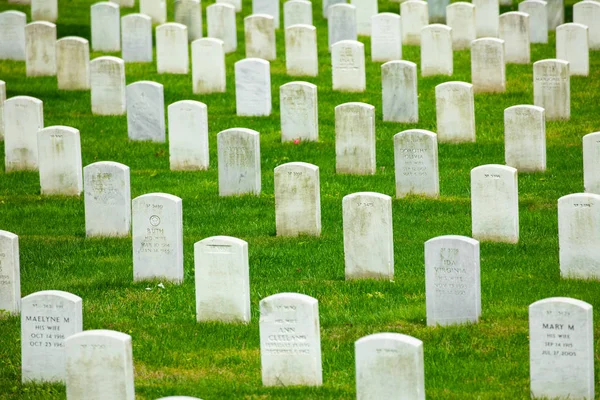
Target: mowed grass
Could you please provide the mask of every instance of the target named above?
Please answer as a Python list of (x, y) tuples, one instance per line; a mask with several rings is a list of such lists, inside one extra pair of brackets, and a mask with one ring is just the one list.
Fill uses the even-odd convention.
[[(519, 175), (521, 237), (518, 245), (481, 243), (482, 317), (479, 324), (440, 328), (426, 327), (423, 245), (427, 239), (446, 234), (470, 235), (470, 169), (483, 164), (504, 164), (503, 110), (512, 105), (533, 103), (532, 65), (507, 65), (507, 93), (476, 96), (477, 143), (439, 146), (441, 198), (435, 200), (416, 197), (393, 200), (395, 281), (344, 281), (342, 196), (360, 191), (373, 191), (395, 196), (392, 135), (411, 127), (436, 131), (434, 86), (447, 80), (470, 81), (470, 51), (454, 52), (454, 76), (419, 78), (419, 124), (382, 123), (380, 64), (370, 62), (370, 39), (362, 36), (367, 60), (367, 91), (355, 94), (332, 92), (330, 58), (327, 49), (327, 26), (318, 0), (312, 6), (318, 33), (320, 76), (305, 79), (319, 86), (319, 143), (281, 144), (278, 87), (297, 79), (286, 75), (283, 29), (277, 32), (278, 60), (271, 62), (273, 109), (271, 117), (245, 118), (235, 116), (234, 63), (244, 57), (243, 16), (251, 14), (251, 1), (245, 0), (242, 15), (238, 14), (238, 52), (227, 56), (227, 94), (193, 95), (190, 75), (157, 75), (155, 64), (126, 64), (127, 83), (148, 79), (164, 84), (166, 105), (185, 99), (200, 100), (208, 105), (211, 161), (208, 172), (170, 172), (167, 144), (128, 142), (126, 116), (91, 116), (90, 92), (58, 92), (55, 78), (26, 78), (24, 62), (0, 61), (0, 79), (7, 81), (7, 96), (28, 95), (43, 99), (45, 125), (67, 125), (81, 130), (83, 166), (96, 161), (117, 161), (130, 166), (132, 197), (152, 192), (167, 192), (183, 198), (185, 280), (181, 286), (167, 284), (160, 290), (157, 282), (133, 283), (131, 239), (85, 239), (83, 198), (41, 197), (37, 172), (0, 174), (0, 228), (20, 235), (22, 296), (48, 289), (69, 291), (83, 298), (84, 329), (114, 329), (132, 335), (137, 398), (151, 399), (178, 394), (208, 399), (354, 399), (354, 341), (367, 334), (398, 331), (424, 341), (426, 392), (430, 399), (529, 399), (528, 304), (552, 296), (573, 297), (590, 303), (600, 311), (600, 283), (591, 281), (563, 280), (559, 278), (556, 199), (564, 195), (583, 191), (581, 137), (599, 129), (600, 53), (591, 52), (591, 76), (571, 78), (571, 121), (547, 123), (547, 172)], [(259, 299), (280, 292), (300, 292), (319, 299), (324, 385), (318, 388), (266, 388), (261, 385), (258, 314)], [(249, 325), (199, 324), (195, 320), (193, 243), (212, 235), (231, 235), (249, 242), (252, 320)], [(272, 168), (290, 161), (306, 161), (320, 167), (323, 236), (319, 237), (276, 238)], [(377, 114), (377, 173), (373, 176), (335, 175), (334, 107), (353, 100), (375, 105)], [(216, 134), (231, 127), (247, 127), (261, 133), (262, 196), (218, 197)], [(0, 397), (14, 399), (64, 399), (64, 385), (21, 385), (19, 317), (0, 319)], [(90, 39), (90, 0), (59, 0), (58, 37), (74, 35)], [(549, 45), (531, 45), (532, 61), (555, 57), (553, 33)], [(404, 59), (420, 64), (420, 47), (403, 46)], [(380, 11), (398, 12), (398, 3), (380, 2)], [(29, 8), (0, 2), (0, 10), (15, 9), (29, 13)], [(571, 20), (573, 0), (567, 0), (567, 21)], [(173, 3), (169, 0), (169, 20), (173, 20)], [(516, 4), (501, 11), (517, 10)], [(122, 14), (138, 11), (124, 8)]]

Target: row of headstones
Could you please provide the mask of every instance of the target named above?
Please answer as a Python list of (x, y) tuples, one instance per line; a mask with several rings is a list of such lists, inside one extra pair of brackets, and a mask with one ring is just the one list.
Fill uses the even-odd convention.
[[(21, 317), (22, 381), (57, 381), (66, 383), (68, 399), (107, 398), (114, 400), (133, 400), (134, 394), (133, 357), (130, 336), (116, 331), (102, 330), (83, 331), (81, 298), (70, 293), (58, 291), (41, 291), (23, 298), (23, 311)], [(571, 298), (548, 298), (531, 304), (529, 309), (530, 373), (530, 388), (533, 397), (594, 398), (593, 314), (591, 304)], [(264, 386), (319, 386), (323, 383), (322, 372), (320, 326), (317, 299), (299, 293), (279, 293), (260, 300), (260, 345), (262, 380)], [(355, 343), (355, 354), (357, 398), (390, 398), (399, 393), (409, 399), (425, 399), (423, 342), (413, 337), (396, 333), (379, 333), (363, 337)], [(460, 285), (444, 283), (435, 291), (461, 291)], [(451, 259), (460, 249), (444, 249)], [(447, 265), (439, 268), (446, 269), (461, 268)]]

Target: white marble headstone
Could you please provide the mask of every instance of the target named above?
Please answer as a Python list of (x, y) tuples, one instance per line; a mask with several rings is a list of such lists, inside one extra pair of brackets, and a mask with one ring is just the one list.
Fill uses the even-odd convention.
[(328, 14), (328, 36), (329, 50), (332, 51), (332, 46), (340, 41), (357, 41), (357, 11), (355, 6), (345, 3), (338, 3), (329, 7)]
[(557, 27), (565, 22), (564, 0), (547, 0), (548, 29), (552, 31), (556, 29)]
[(546, 171), (546, 140), (545, 117), (545, 110), (540, 107), (529, 105), (517, 105), (505, 109), (504, 114), (504, 126), (505, 160), (506, 164), (517, 169), (519, 171), (525, 172)]
[(124, 115), (126, 110), (125, 62), (122, 59), (110, 56), (105, 56), (96, 58), (90, 62), (91, 101), (92, 114), (100, 115)]
[(37, 132), (44, 127), (43, 102), (39, 99), (27, 96), (18, 96), (7, 99), (4, 103), (4, 124), (5, 172), (24, 170), (38, 170), (38, 157)]
[(477, 38), (494, 38), (498, 37), (499, 31), (499, 0), (473, 0), (472, 3), (476, 9), (476, 32)]
[(583, 171), (585, 192), (590, 193), (600, 194), (600, 132), (596, 132), (588, 134), (583, 137), (583, 158), (584, 166)]
[(305, 82), (291, 82), (280, 86), (280, 109), (281, 131), (282, 142), (298, 140), (303, 141), (317, 141), (319, 136), (318, 123), (318, 113), (317, 86), (311, 83)]
[[(280, 293), (261, 299), (260, 304), (260, 339), (262, 382), (264, 386), (322, 386), (322, 374), (320, 332), (318, 305), (317, 299), (299, 293)], [(294, 343), (295, 347), (289, 347), (290, 343)]]
[(442, 24), (446, 23), (446, 9), (450, 2), (450, 0), (428, 0), (427, 3), (428, 4), (429, 22), (433, 24), (436, 23)]
[(432, 24), (423, 28), (421, 32), (421, 76), (443, 75), (452, 76), (453, 72), (453, 61), (452, 28), (445, 25), (437, 24)]
[(558, 201), (558, 223), (560, 266), (561, 276), (568, 278), (600, 280), (600, 195), (591, 193), (577, 193), (561, 197)]
[(332, 88), (335, 91), (352, 92), (364, 92), (366, 89), (366, 79), (365, 64), (364, 45), (360, 42), (352, 40), (346, 40), (335, 43), (332, 47), (331, 60), (332, 58)]
[(263, 14), (270, 15), (274, 20), (274, 25), (275, 29), (279, 29), (280, 25), (280, 4), (279, 0), (252, 0), (252, 14)]
[(594, 399), (594, 351), (593, 310), (591, 305), (582, 301), (570, 298), (555, 297), (541, 300), (529, 305), (530, 374), (530, 389), (532, 398), (543, 398)]
[(58, 0), (31, 0), (31, 17), (33, 21), (46, 21), (55, 23), (58, 18)]
[(438, 150), (437, 135), (429, 131), (418, 129), (413, 129), (404, 131), (394, 135), (394, 153), (395, 169), (396, 197), (401, 198), (410, 194), (421, 195), (429, 197), (439, 197), (439, 181)]
[(93, 51), (102, 52), (115, 52), (120, 51), (120, 36), (121, 32), (120, 25), (120, 8), (118, 4), (106, 1), (96, 3), (91, 6), (91, 43)]
[(476, 12), (474, 4), (463, 2), (458, 2), (449, 5), (447, 8), (447, 25), (452, 28), (452, 38), (453, 50), (460, 50), (469, 49), (471, 46), (471, 42), (476, 39)]
[(25, 36), (26, 14), (22, 12), (10, 10), (8, 11), (0, 12), (0, 60), (9, 60), (24, 61), (26, 56), (25, 53)]
[(356, 9), (356, 26), (357, 34), (363, 36), (370, 36), (372, 29), (372, 17), (378, 14), (378, 0), (350, 0), (351, 5), (353, 5)]
[(292, 162), (277, 166), (274, 171), (274, 186), (276, 230), (277, 236), (295, 236), (301, 235), (321, 236), (321, 215), (319, 169), (317, 166), (302, 162)]
[(156, 46), (157, 70), (159, 74), (167, 73), (176, 74), (187, 74), (189, 70), (189, 54), (187, 26), (177, 23), (166, 23), (156, 27)]
[(344, 4), (348, 2), (347, 0), (323, 0), (322, 3), (322, 14), (324, 19), (328, 19), (328, 15), (329, 7), (336, 4), (343, 3), (345, 3)]
[(134, 373), (131, 336), (120, 332), (109, 330), (88, 330), (69, 337), (66, 341), (66, 392), (68, 400), (134, 400), (135, 396), (134, 379)]
[(126, 91), (127, 118), (128, 136), (130, 140), (149, 140), (155, 142), (165, 142), (165, 125), (164, 92), (163, 85), (159, 83), (148, 81), (138, 81), (127, 86)]
[(555, 59), (547, 59), (538, 61), (533, 64), (533, 74), (534, 88), (533, 92), (535, 105), (544, 108), (546, 113), (546, 118), (548, 121), (557, 120), (570, 120), (570, 66), (567, 61)]
[(193, 91), (195, 94), (218, 93), (222, 93), (226, 92), (226, 76), (225, 59), (224, 44), (222, 40), (213, 38), (202, 38), (194, 41), (191, 46), (192, 52), (192, 69)]
[(272, 16), (265, 14), (254, 14), (244, 18), (245, 44), (245, 48), (246, 58), (259, 58), (270, 61), (276, 59), (276, 45), (274, 21)]
[(83, 189), (81, 147), (79, 130), (71, 127), (63, 126), (53, 126), (38, 130), (37, 139), (39, 163), (39, 172), (41, 191), (41, 195), (52, 195), (79, 196)]
[(402, 51), (401, 18), (399, 15), (391, 13), (381, 13), (372, 16), (371, 46), (371, 58), (373, 62), (384, 62), (402, 59)]
[(90, 55), (89, 42), (85, 39), (78, 37), (65, 37), (60, 39), (56, 43), (56, 71), (58, 86), (58, 90), (86, 90), (90, 89)]
[(250, 291), (249, 274), (248, 243), (240, 239), (227, 236), (213, 236), (194, 243), (195, 286), (196, 294), (196, 321), (245, 322), (250, 322), (251, 317), (250, 308)]
[(454, 143), (471, 142), (475, 142), (476, 138), (475, 118), (473, 85), (467, 82), (446, 82), (436, 86), (435, 90), (436, 94), (436, 109), (438, 141), (441, 143), (450, 142)]
[(185, 25), (187, 28), (189, 42), (191, 42), (202, 37), (202, 9), (200, 0), (175, 0), (174, 5), (174, 18), (175, 22)]
[(238, 13), (242, 11), (242, 0), (216, 0), (216, 4), (225, 4), (230, 5), (234, 7), (236, 13)]
[(169, 157), (171, 170), (205, 170), (209, 168), (209, 147), (207, 106), (203, 103), (192, 100), (182, 100), (168, 106), (169, 138)]
[(130, 170), (128, 166), (116, 162), (102, 161), (87, 165), (83, 170), (84, 186), (85, 224), (87, 237), (104, 237), (117, 236), (121, 237), (128, 236), (130, 232), (131, 222)]
[(131, 62), (153, 62), (153, 56), (152, 19), (148, 16), (143, 14), (130, 14), (121, 18), (121, 36), (122, 58), (126, 63)]
[(124, 7), (130, 8), (135, 6), (135, 1), (137, 0), (109, 0), (114, 3), (119, 4), (119, 6), (123, 8)]
[(505, 52), (505, 63), (529, 64), (530, 60), (530, 38), (529, 15), (522, 12), (507, 12), (499, 16), (499, 38), (505, 42), (504, 50)]
[(345, 196), (342, 201), (344, 243), (345, 279), (377, 279), (394, 280), (394, 256), (392, 210), (392, 197), (383, 194), (371, 192), (360, 192)]
[(600, 3), (596, 1), (584, 0), (586, 1), (579, 1), (573, 5), (573, 22), (588, 26), (588, 32), (589, 50), (600, 50)]
[(238, 116), (269, 116), (272, 110), (270, 65), (268, 61), (256, 58), (246, 58), (235, 63), (235, 82), (236, 104), (236, 112)]
[(477, 167), (471, 170), (471, 199), (472, 233), (473, 238), (482, 241), (517, 243), (519, 239), (519, 219), (518, 196), (517, 169), (507, 166), (490, 164)]
[(5, 122), (4, 115), (4, 102), (6, 99), (6, 82), (1, 80), (0, 81), (0, 141), (4, 140), (5, 125), (4, 120)]
[(335, 128), (336, 136), (335, 140), (336, 154), (336, 173), (341, 174), (374, 175), (376, 168), (376, 146), (375, 123), (375, 107), (368, 104), (355, 102), (341, 104), (335, 107)]
[(21, 343), (22, 379), (24, 383), (29, 381), (64, 382), (66, 377), (65, 370), (65, 340), (71, 336), (82, 331), (82, 299), (76, 295), (62, 291), (50, 290), (32, 293), (21, 300)]
[(410, 400), (425, 400), (423, 342), (411, 336), (395, 333), (378, 333), (363, 337), (355, 342), (356, 378), (356, 390), (357, 400), (395, 399)]
[(471, 77), (474, 93), (497, 93), (506, 91), (506, 71), (504, 55), (504, 41), (496, 38), (482, 38), (474, 40), (471, 44)]
[(31, 23), (25, 26), (26, 50), (26, 76), (52, 76), (56, 74), (56, 25), (50, 22), (40, 21)]
[(518, 4), (518, 11), (529, 14), (529, 19), (530, 43), (548, 43), (548, 17), (547, 2), (542, 0), (526, 0)]
[(217, 136), (219, 196), (226, 196), (246, 194), (260, 195), (261, 189), (260, 137), (259, 132), (244, 128), (233, 128), (220, 132)]
[(140, 6), (140, 13), (148, 16), (152, 18), (153, 24), (162, 24), (166, 23), (167, 19), (167, 4), (166, 0), (139, 0)]
[(429, 24), (429, 18), (427, 2), (419, 0), (409, 0), (401, 3), (400, 6), (402, 22), (402, 43), (405, 45), (421, 45), (421, 29)]
[(317, 34), (315, 26), (301, 25), (293, 25), (285, 29), (285, 54), (287, 74), (291, 76), (317, 76), (319, 65), (317, 47)]
[[(556, 58), (562, 60), (569, 61), (569, 71), (570, 75), (589, 76), (589, 55), (588, 26), (577, 23), (568, 23), (560, 25), (556, 29)], [(600, 24), (599, 20), (594, 24)]]
[(417, 85), (417, 66), (413, 62), (407, 61), (389, 61), (381, 66), (382, 82), (382, 96), (383, 118), (384, 121), (412, 123), (418, 122), (419, 118), (418, 96)]
[(135, 198), (132, 202), (133, 267), (134, 281), (157, 279), (164, 279), (176, 283), (182, 283), (184, 275), (183, 256), (182, 199), (173, 195), (164, 193), (150, 193)]
[(289, 0), (284, 3), (284, 28), (286, 29), (293, 25), (303, 24), (304, 25), (313, 25), (312, 12), (312, 2), (305, 0)]
[(0, 315), (7, 313), (10, 315), (19, 315), (21, 306), (20, 267), (20, 257), (18, 236), (8, 231), (0, 230)]
[(445, 326), (470, 322), (474, 323), (478, 322), (481, 312), (480, 256), (479, 241), (463, 236), (449, 235), (432, 238), (425, 243), (425, 270), (426, 292), (427, 326), (433, 326), (440, 325)]
[(228, 54), (236, 51), (237, 47), (236, 11), (233, 5), (216, 3), (211, 5), (206, 8), (207, 18), (207, 25), (208, 37), (222, 40), (224, 44), (224, 52)]

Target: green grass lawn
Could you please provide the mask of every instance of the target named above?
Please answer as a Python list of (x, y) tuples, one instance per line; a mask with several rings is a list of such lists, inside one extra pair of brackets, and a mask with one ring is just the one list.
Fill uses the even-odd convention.
[[(596, 320), (600, 309), (600, 282), (559, 279), (556, 200), (564, 195), (583, 191), (581, 137), (599, 129), (600, 52), (591, 53), (590, 77), (571, 77), (571, 121), (547, 123), (547, 172), (519, 175), (520, 240), (518, 245), (487, 243), (481, 245), (482, 318), (478, 324), (439, 328), (425, 326), (424, 241), (443, 234), (471, 235), (469, 170), (482, 164), (504, 164), (503, 112), (508, 106), (533, 103), (532, 65), (507, 65), (507, 93), (475, 96), (477, 142), (472, 144), (439, 144), (440, 199), (413, 197), (393, 201), (395, 281), (344, 281), (342, 197), (357, 191), (373, 191), (395, 196), (392, 135), (411, 127), (436, 131), (434, 86), (448, 80), (470, 81), (470, 51), (454, 52), (454, 76), (420, 78), (418, 83), (420, 122), (416, 124), (382, 123), (380, 64), (370, 62), (370, 39), (362, 36), (367, 64), (367, 91), (356, 94), (331, 92), (330, 56), (327, 51), (326, 21), (322, 18), (320, 0), (312, 5), (319, 38), (319, 77), (305, 79), (319, 86), (319, 143), (280, 143), (279, 86), (295, 79), (286, 75), (283, 29), (277, 32), (278, 59), (271, 63), (273, 114), (269, 117), (252, 118), (235, 116), (234, 63), (244, 57), (243, 15), (251, 14), (251, 0), (245, 0), (242, 15), (238, 14), (238, 52), (227, 56), (227, 94), (193, 95), (191, 75), (157, 75), (155, 64), (126, 64), (127, 84), (146, 79), (164, 84), (165, 105), (187, 98), (208, 104), (211, 168), (202, 172), (170, 172), (167, 143), (128, 142), (126, 116), (91, 116), (90, 92), (57, 92), (56, 78), (25, 78), (25, 62), (0, 61), (0, 78), (7, 82), (7, 96), (28, 95), (43, 99), (45, 125), (67, 125), (81, 130), (83, 166), (98, 161), (116, 161), (130, 166), (132, 198), (150, 192), (166, 192), (183, 198), (185, 283), (158, 288), (156, 282), (133, 283), (131, 239), (85, 239), (83, 198), (42, 197), (37, 172), (0, 174), (0, 228), (18, 234), (20, 243), (22, 296), (41, 290), (65, 290), (83, 298), (83, 329), (112, 329), (132, 335), (137, 398), (151, 399), (178, 394), (208, 399), (354, 399), (354, 342), (362, 336), (379, 332), (400, 332), (424, 341), (426, 393), (430, 399), (529, 399), (528, 306), (535, 301), (552, 296), (574, 297), (594, 305)], [(266, 296), (284, 291), (307, 294), (319, 300), (324, 386), (317, 388), (266, 388), (261, 385), (258, 302)], [(193, 243), (212, 235), (230, 235), (249, 242), (252, 320), (249, 325), (201, 324), (195, 322)], [(322, 237), (276, 238), (272, 169), (291, 160), (320, 166)], [(335, 175), (334, 106), (354, 100), (375, 105), (377, 115), (377, 173), (373, 176)], [(216, 134), (233, 126), (253, 129), (261, 133), (262, 196), (218, 197)], [(65, 398), (64, 385), (21, 385), (20, 319), (12, 317), (0, 321), (0, 397), (14, 399)], [(90, 0), (59, 0), (58, 38), (73, 35), (90, 38)], [(556, 56), (553, 32), (548, 45), (531, 45), (532, 62)], [(420, 48), (404, 46), (404, 59), (420, 64)], [(398, 12), (398, 4), (382, 0), (379, 11)], [(0, 10), (15, 9), (29, 13), (29, 7), (0, 3)], [(571, 20), (573, 0), (567, 0), (567, 21)], [(169, 0), (169, 20), (173, 20), (173, 0)], [(596, 325), (595, 336), (600, 339), (600, 327)], [(122, 15), (138, 9), (123, 9)]]

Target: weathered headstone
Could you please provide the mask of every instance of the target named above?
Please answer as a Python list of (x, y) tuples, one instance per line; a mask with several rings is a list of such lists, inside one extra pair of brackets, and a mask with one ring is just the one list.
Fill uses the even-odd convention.
[(473, 85), (465, 82), (446, 82), (436, 86), (435, 90), (436, 94), (436, 111), (438, 142), (443, 143), (450, 142), (454, 143), (471, 142), (475, 142), (476, 138), (475, 118)]
[(126, 88), (127, 124), (128, 136), (130, 140), (149, 140), (155, 142), (165, 142), (165, 125), (164, 92), (163, 85), (159, 83), (148, 81), (139, 81), (128, 85)]
[(530, 42), (533, 43), (548, 43), (548, 17), (547, 2), (542, 0), (525, 0), (527, 1), (520, 2), (518, 6), (518, 11), (529, 14), (529, 20)]
[(40, 21), (31, 23), (25, 26), (26, 50), (26, 76), (52, 76), (56, 74), (56, 25), (50, 22)]
[(323, 17), (324, 19), (328, 19), (328, 15), (329, 9), (330, 6), (341, 3), (347, 3), (347, 0), (323, 0), (322, 3), (322, 11)]
[(351, 4), (356, 8), (356, 30), (358, 35), (367, 36), (371, 36), (372, 24), (372, 17), (378, 14), (378, 0), (350, 0)]
[(192, 42), (197, 39), (202, 38), (202, 9), (200, 0), (175, 0), (174, 5), (174, 18), (176, 22), (186, 26), (188, 35), (188, 41)]
[(344, 196), (342, 203), (344, 240), (345, 279), (379, 279), (394, 280), (394, 256), (392, 210), (392, 197), (383, 194), (371, 192), (360, 192)]
[(96, 162), (83, 168), (84, 184), (85, 224), (87, 237), (110, 237), (114, 236), (121, 237), (128, 236), (130, 232), (131, 222), (130, 170), (128, 166), (115, 162)]
[(66, 341), (66, 392), (68, 400), (99, 400), (103, 399), (120, 400), (134, 400), (135, 396), (134, 381), (134, 374), (131, 336), (123, 333), (110, 330), (88, 330), (69, 337)]
[(58, 86), (58, 90), (86, 90), (90, 89), (90, 57), (89, 42), (85, 39), (78, 37), (65, 37), (60, 39), (56, 43), (56, 71)]
[(517, 170), (513, 167), (492, 164), (480, 166), (471, 170), (471, 196), (472, 234), (473, 238), (482, 241), (517, 243), (519, 238), (519, 220), (518, 195)]
[(285, 36), (286, 66), (287, 74), (291, 76), (318, 76), (318, 70), (317, 35), (315, 26), (303, 25), (294, 25), (285, 29)]
[(312, 4), (310, 1), (302, 0), (289, 0), (284, 3), (284, 28), (286, 29), (293, 25), (299, 25), (297, 24), (308, 25), (313, 25), (312, 12)]
[(178, 197), (163, 193), (152, 193), (136, 197), (132, 202), (133, 269), (134, 281), (157, 279), (163, 279), (180, 284), (183, 280), (183, 237), (182, 214), (182, 200)]
[(271, 86), (270, 65), (268, 61), (256, 58), (246, 58), (235, 63), (236, 112), (238, 116), (270, 116), (272, 107), (271, 96)]
[(585, 192), (590, 193), (600, 194), (600, 132), (596, 132), (588, 134), (583, 137), (583, 156), (584, 166), (583, 171)]
[(83, 190), (80, 135), (79, 130), (71, 127), (61, 126), (51, 126), (39, 130), (37, 134), (37, 139), (39, 163), (39, 172), (41, 191), (41, 195), (52, 195), (79, 196)]
[(334, 91), (357, 92), (364, 92), (366, 89), (365, 58), (364, 53), (364, 45), (360, 42), (352, 40), (345, 40), (335, 43), (332, 47), (332, 52), (331, 56), (332, 62), (332, 88)]
[(152, 20), (149, 16), (142, 14), (130, 14), (121, 18), (121, 23), (122, 37), (121, 35), (122, 59), (126, 62), (153, 62), (153, 56)]
[(596, 1), (590, 1), (587, 0), (583, 1), (579, 1), (573, 5), (573, 22), (588, 26), (588, 32), (589, 50), (600, 50), (600, 23), (597, 22), (600, 21), (600, 3)]
[(564, 23), (564, 0), (547, 0), (548, 30), (554, 30), (560, 25)]
[(119, 5), (106, 1), (96, 3), (91, 6), (91, 42), (93, 51), (102, 52), (113, 52), (120, 51), (120, 36), (121, 32), (120, 25), (120, 10)]
[(179, 74), (187, 74), (189, 70), (189, 52), (186, 26), (178, 23), (166, 23), (156, 27), (156, 44), (157, 72), (160, 74), (164, 73)]
[(217, 4), (225, 4), (230, 5), (234, 7), (236, 13), (241, 12), (242, 10), (242, 0), (217, 0), (216, 3)]
[(24, 170), (38, 170), (38, 157), (37, 132), (44, 127), (43, 102), (39, 99), (27, 96), (18, 96), (7, 99), (4, 103), (4, 122), (5, 172)]
[(31, 16), (33, 21), (46, 21), (55, 23), (58, 18), (58, 0), (31, 0)]
[(82, 299), (74, 294), (61, 291), (50, 290), (32, 293), (21, 300), (21, 345), (22, 379), (23, 383), (31, 381), (64, 382), (66, 377), (65, 368), (65, 340), (69, 337), (82, 331)]
[(591, 193), (578, 193), (564, 196), (558, 200), (558, 213), (560, 269), (562, 277), (571, 278), (600, 280), (600, 195)]
[(363, 337), (355, 342), (356, 376), (356, 388), (357, 400), (395, 399), (412, 400), (425, 400), (423, 342), (411, 336), (395, 333), (378, 333)]
[(318, 113), (317, 86), (311, 83), (305, 82), (291, 82), (280, 86), (280, 109), (281, 131), (282, 142), (298, 140), (305, 141), (317, 141), (319, 133), (318, 128)]
[(152, 18), (153, 24), (162, 24), (166, 23), (167, 19), (167, 7), (166, 0), (140, 0), (140, 13), (148, 16)]
[(401, 3), (400, 5), (402, 22), (402, 43), (405, 45), (421, 45), (421, 30), (429, 24), (429, 20), (428, 7), (426, 1), (416, 0), (410, 0)]
[(504, 41), (496, 38), (481, 38), (473, 41), (471, 45), (471, 76), (474, 93), (485, 93), (506, 92), (506, 72), (504, 56)]
[(530, 391), (532, 397), (543, 398), (594, 399), (594, 351), (593, 310), (591, 305), (577, 299), (556, 297), (537, 301), (529, 306), (530, 371)]
[(411, 123), (418, 122), (419, 117), (418, 104), (417, 79), (417, 66), (413, 62), (407, 61), (389, 61), (381, 66), (382, 78), (382, 96), (383, 118), (384, 121)]
[(0, 80), (0, 141), (4, 140), (5, 133), (5, 129), (4, 106), (4, 102), (6, 99), (6, 84), (4, 81)]
[(220, 132), (217, 136), (218, 158), (218, 172), (219, 196), (226, 196), (248, 194), (260, 195), (261, 189), (260, 139), (260, 135), (258, 132), (244, 128), (233, 128)]
[(206, 8), (208, 37), (219, 39), (223, 41), (224, 45), (224, 52), (228, 54), (236, 51), (237, 47), (236, 10), (235, 12), (235, 7), (229, 4), (221, 4), (217, 3), (211, 5)]
[(91, 78), (91, 106), (93, 114), (102, 115), (120, 115), (125, 114), (126, 110), (125, 62), (122, 59), (110, 56), (105, 56), (96, 58), (90, 62)]
[(462, 236), (449, 235), (432, 238), (425, 243), (425, 266), (427, 325), (431, 326), (440, 325), (445, 326), (470, 322), (477, 323), (481, 313), (480, 257), (479, 242), (474, 239)]
[(336, 173), (343, 174), (374, 175), (376, 168), (376, 159), (375, 110), (373, 106), (368, 104), (355, 102), (341, 104), (335, 107), (335, 128), (336, 136), (335, 140), (336, 152)]
[(193, 91), (195, 94), (218, 93), (222, 93), (226, 92), (226, 78), (225, 59), (224, 44), (222, 40), (213, 38), (202, 38), (194, 41), (191, 46), (192, 52), (192, 69)]
[(207, 109), (206, 105), (200, 102), (191, 100), (182, 100), (168, 106), (169, 136), (169, 157), (171, 170), (205, 170), (209, 168), (209, 153), (208, 122)]
[(451, 28), (445, 25), (437, 24), (432, 24), (423, 28), (421, 32), (421, 75), (424, 77), (434, 75), (444, 75), (451, 76), (453, 73), (453, 54)]
[(328, 17), (328, 36), (329, 50), (332, 51), (332, 46), (340, 41), (357, 41), (357, 12), (356, 7), (350, 4), (342, 3), (330, 5)]
[(507, 165), (515, 168), (519, 171), (528, 172), (545, 171), (546, 167), (546, 143), (545, 112), (543, 108), (530, 105), (517, 105), (505, 109), (504, 114), (505, 161)]
[[(560, 25), (556, 29), (556, 58), (562, 60), (569, 61), (569, 71), (570, 75), (589, 76), (589, 55), (588, 26), (576, 23), (569, 23)], [(600, 23), (599, 20), (596, 24)]]
[(274, 171), (274, 189), (276, 224), (276, 232), (278, 236), (297, 236), (301, 234), (316, 236), (321, 236), (321, 214), (319, 168), (314, 165), (302, 162), (292, 162), (277, 166)]
[(453, 50), (458, 50), (469, 49), (471, 46), (471, 42), (476, 39), (476, 30), (475, 7), (473, 4), (464, 2), (459, 2), (448, 5), (447, 9), (447, 25), (452, 28), (451, 34), (452, 40)]
[(570, 66), (567, 61), (555, 59), (548, 59), (535, 62), (533, 65), (534, 95), (534, 104), (545, 109), (547, 121), (558, 120), (570, 120)]
[(213, 236), (194, 243), (195, 286), (196, 296), (196, 321), (245, 322), (250, 322), (251, 317), (250, 308), (249, 264), (248, 255), (248, 243), (240, 239), (227, 236)]
[(437, 23), (442, 24), (446, 24), (446, 9), (450, 2), (450, 0), (428, 0), (427, 2), (428, 6), (429, 22), (433, 24)]
[(252, 14), (264, 14), (269, 15), (273, 17), (275, 29), (279, 29), (280, 25), (280, 7), (279, 0), (252, 0)]
[(135, 0), (109, 0), (112, 2), (118, 4), (121, 8), (126, 7), (128, 8), (136, 6), (135, 5)]
[(9, 11), (0, 12), (0, 60), (12, 60), (23, 61), (26, 59), (25, 50), (26, 45), (25, 40), (26, 13), (11, 10)]
[(505, 49), (505, 63), (529, 64), (530, 60), (530, 48), (529, 15), (522, 12), (507, 12), (499, 16), (499, 38), (505, 42), (504, 51)]
[(411, 194), (421, 195), (431, 197), (439, 197), (439, 176), (437, 135), (429, 131), (418, 129), (402, 131), (394, 136), (394, 151), (395, 169), (396, 197), (401, 198)]
[(373, 62), (384, 62), (402, 59), (401, 23), (401, 19), (399, 15), (391, 13), (382, 13), (372, 16), (371, 47), (371, 58)]
[[(0, 230), (0, 317), (2, 314), (17, 315), (20, 313), (21, 305), (20, 271), (19, 243), (18, 236), (8, 231)], [(21, 343), (22, 347), (26, 344)]]
[(273, 18), (269, 15), (265, 14), (254, 14), (244, 18), (245, 42), (245, 46), (246, 58), (259, 58), (270, 61), (276, 59), (276, 51), (275, 30)]
[[(295, 293), (280, 293), (264, 298), (260, 302), (260, 340), (262, 380), (264, 386), (293, 386), (297, 385), (314, 386), (322, 386), (322, 374), (320, 332), (318, 302), (315, 298), (306, 295)], [(295, 345), (290, 348), (290, 342)]]
[(493, 38), (498, 37), (499, 29), (499, 0), (473, 0), (472, 4), (476, 7), (476, 34), (477, 38)]

